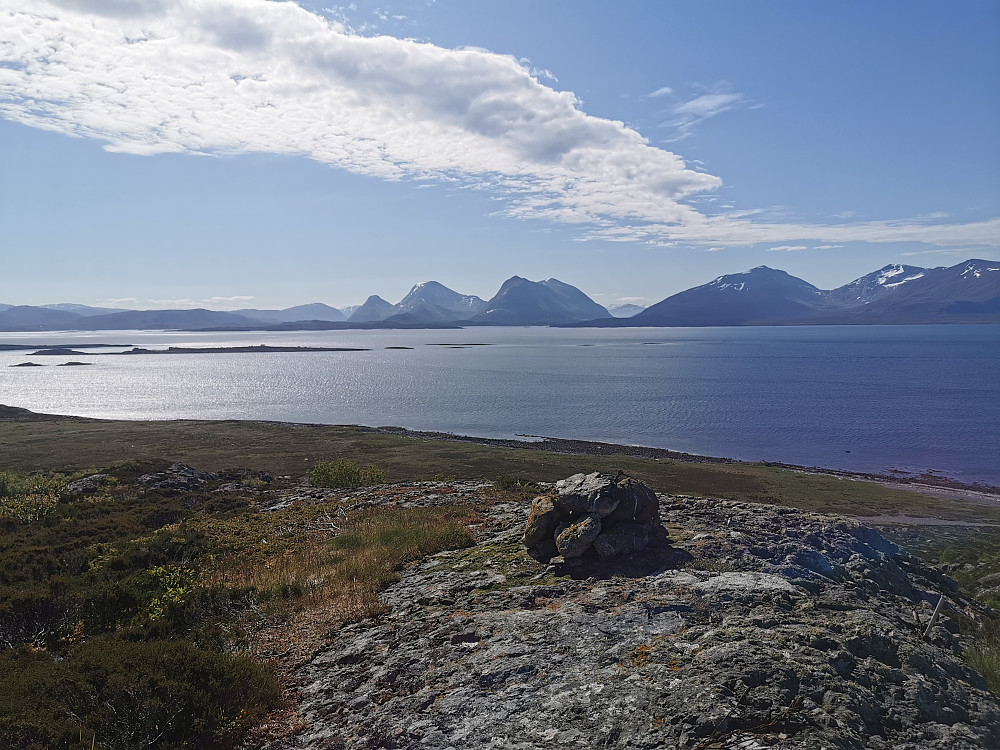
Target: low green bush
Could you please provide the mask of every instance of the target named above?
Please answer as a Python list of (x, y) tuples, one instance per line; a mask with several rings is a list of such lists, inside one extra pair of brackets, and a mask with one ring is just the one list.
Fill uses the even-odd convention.
[(373, 464), (362, 466), (349, 459), (340, 458), (332, 461), (321, 461), (316, 463), (309, 475), (311, 483), (317, 488), (349, 488), (367, 486), (384, 483), (386, 479), (386, 475), (380, 468)]
[(206, 651), (182, 641), (136, 642), (112, 634), (88, 639), (55, 659), (50, 654), (23, 649), (0, 653), (0, 671), (6, 675), (0, 683), (0, 747), (90, 747), (123, 750), (145, 747), (169, 749), (186, 747), (235, 748), (262, 716), (281, 705), (280, 685), (271, 670), (244, 657)]

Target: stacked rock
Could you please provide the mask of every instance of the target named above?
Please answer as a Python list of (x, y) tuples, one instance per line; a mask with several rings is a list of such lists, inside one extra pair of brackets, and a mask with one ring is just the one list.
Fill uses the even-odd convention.
[(558, 482), (553, 492), (534, 498), (522, 541), (533, 559), (546, 562), (560, 554), (565, 559), (581, 557), (591, 552), (604, 559), (641, 550), (651, 542), (663, 542), (668, 534), (659, 521), (659, 502), (652, 490), (642, 483), (621, 473), (615, 475), (596, 473), (577, 474)]

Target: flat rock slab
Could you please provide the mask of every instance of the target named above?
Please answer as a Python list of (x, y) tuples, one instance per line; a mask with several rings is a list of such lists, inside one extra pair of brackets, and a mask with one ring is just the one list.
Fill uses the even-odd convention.
[[(268, 748), (426, 748), (436, 750), (476, 748), (659, 748), (906, 749), (969, 750), (1000, 746), (1000, 703), (959, 657), (964, 641), (949, 611), (976, 618), (982, 611), (956, 595), (952, 582), (940, 570), (924, 565), (869, 529), (844, 520), (774, 507), (661, 495), (662, 520), (679, 550), (650, 550), (610, 561), (546, 566), (529, 559), (520, 541), (529, 503), (508, 503), (488, 508), (477, 547), (433, 555), (410, 568), (382, 594), (390, 612), (382, 618), (346, 626), (296, 674), (307, 728)], [(947, 596), (946, 614), (927, 642), (920, 635), (941, 592)]]

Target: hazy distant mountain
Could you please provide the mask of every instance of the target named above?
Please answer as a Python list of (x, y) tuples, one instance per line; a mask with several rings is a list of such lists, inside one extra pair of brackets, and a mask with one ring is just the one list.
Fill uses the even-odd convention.
[(6, 304), (0, 303), (0, 311), (2, 311), (8, 309), (13, 306)]
[(435, 281), (429, 281), (415, 285), (403, 299), (395, 305), (392, 313), (384, 319), (388, 320), (403, 319), (399, 316), (406, 316), (409, 321), (446, 322), (468, 319), (480, 313), (485, 307), (486, 302), (477, 296), (460, 294)]
[(39, 306), (47, 309), (56, 310), (73, 313), (86, 317), (106, 314), (110, 314), (124, 311), (123, 308), (114, 308), (94, 307), (80, 304), (70, 303), (58, 303), (56, 304), (48, 304)]
[(340, 310), (321, 303), (311, 303), (278, 310), (243, 309), (234, 311), (238, 314), (267, 323), (280, 323), (312, 320), (338, 322), (347, 320), (345, 314)]
[(718, 326), (741, 325), (802, 318), (826, 306), (823, 292), (814, 286), (783, 271), (761, 266), (746, 272), (722, 276), (704, 285), (683, 291), (647, 308), (627, 321), (635, 325), (664, 326)]
[(76, 329), (79, 322), (83, 317), (75, 313), (35, 306), (25, 306), (10, 306), (0, 312), (0, 330), (16, 331)]
[(610, 317), (606, 309), (599, 305), (578, 289), (555, 279), (537, 282), (515, 276), (504, 282), (497, 294), (486, 303), (484, 311), (464, 322), (473, 325), (547, 325)]
[(352, 313), (348, 319), (349, 322), (365, 322), (380, 321), (391, 315), (394, 309), (393, 305), (380, 297), (376, 295), (372, 295), (359, 307)]
[(624, 304), (620, 305), (611, 305), (606, 308), (611, 316), (617, 318), (628, 318), (633, 316), (646, 309), (646, 307), (634, 304)]
[(354, 312), (362, 306), (360, 305), (349, 305), (341, 308), (338, 308), (348, 320)]
[(251, 328), (259, 325), (255, 320), (235, 313), (214, 311), (202, 309), (127, 311), (112, 314), (82, 318), (78, 322), (77, 329), (81, 330), (182, 329), (193, 329), (223, 327), (236, 328), (234, 327)]
[(835, 324), (912, 324), (978, 322), (1000, 322), (1000, 262), (973, 259), (949, 268), (926, 269), (902, 265), (889, 265), (834, 290), (824, 291), (782, 271), (760, 266), (745, 273), (722, 276), (707, 284), (678, 293), (627, 319), (595, 320), (581, 325), (607, 326), (703, 326)]
[(893, 293), (903, 285), (924, 277), (928, 269), (898, 264), (891, 264), (826, 293), (826, 298), (830, 303), (851, 306), (869, 303)]

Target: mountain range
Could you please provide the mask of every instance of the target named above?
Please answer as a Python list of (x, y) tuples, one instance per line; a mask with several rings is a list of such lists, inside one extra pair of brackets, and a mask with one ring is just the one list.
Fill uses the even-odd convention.
[(1000, 323), (1000, 262), (972, 259), (950, 267), (928, 268), (890, 264), (833, 290), (823, 290), (783, 271), (761, 266), (745, 272), (721, 276), (705, 284), (677, 293), (645, 309), (634, 305), (605, 309), (577, 288), (553, 278), (536, 282), (516, 276), (506, 280), (490, 301), (456, 292), (433, 280), (418, 284), (396, 305), (372, 294), (362, 305), (339, 309), (318, 302), (279, 310), (244, 309), (233, 312), (205, 310), (115, 310), (68, 303), (40, 306), (0, 305), (0, 331), (173, 329), (196, 330), (314, 330), (360, 328), (427, 328), (492, 325), (544, 325), (601, 327), (971, 323)]
[(972, 259), (950, 267), (927, 269), (903, 265), (889, 265), (833, 290), (822, 290), (783, 271), (761, 266), (742, 273), (721, 276), (706, 284), (675, 294), (628, 319), (595, 320), (588, 323), (597, 326), (734, 326), (749, 325), (912, 324), (1000, 322), (1000, 262)]

